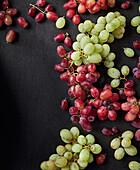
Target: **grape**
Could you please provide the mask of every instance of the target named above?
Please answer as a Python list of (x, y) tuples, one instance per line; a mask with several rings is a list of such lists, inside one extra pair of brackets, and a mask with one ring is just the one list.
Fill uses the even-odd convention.
[(71, 160), (73, 155), (72, 154), (71, 152), (65, 152), (64, 156), (67, 160)]
[(56, 13), (52, 12), (47, 12), (46, 16), (47, 18), (48, 19), (52, 21), (57, 21), (57, 20), (59, 17)]
[(80, 44), (82, 49), (84, 49), (85, 45), (91, 42), (90, 38), (87, 36), (85, 36), (81, 39)]
[(99, 32), (95, 29), (94, 28), (92, 29), (90, 34), (93, 35), (94, 35), (98, 36), (99, 34)]
[(136, 27), (140, 25), (140, 16), (138, 16), (134, 17), (131, 21), (131, 25), (134, 27)]
[(128, 138), (123, 138), (122, 142), (121, 140), (121, 145), (124, 147), (130, 147), (131, 144), (131, 140)]
[(5, 15), (6, 15), (5, 12), (6, 11), (0, 11), (0, 19), (4, 19)]
[(105, 41), (103, 40), (107, 40), (109, 36), (109, 32), (106, 30), (104, 30), (100, 32), (99, 35), (100, 40)]
[(72, 132), (73, 137), (77, 139), (80, 133), (79, 129), (76, 127), (72, 127), (70, 130), (71, 134)]
[(88, 163), (92, 163), (94, 160), (93, 155), (90, 153), (88, 161)]
[(104, 154), (101, 154), (97, 156), (96, 160), (96, 164), (101, 165), (103, 164), (106, 158)]
[(102, 16), (97, 19), (97, 24), (104, 24), (105, 25), (106, 24), (106, 20), (105, 17)]
[(3, 0), (2, 3), (2, 8), (5, 9), (9, 7), (9, 1), (7, 0)]
[(109, 12), (106, 16), (106, 20), (108, 24), (109, 23), (115, 18), (115, 14), (113, 12)]
[(109, 68), (107, 72), (107, 73), (111, 78), (115, 78), (116, 79), (120, 77), (120, 71), (118, 69), (114, 68)]
[(95, 28), (97, 32), (100, 32), (104, 30), (105, 26), (104, 24), (99, 24), (101, 23), (97, 24), (94, 26), (94, 30)]
[(121, 34), (116, 34), (116, 32), (114, 30), (112, 33), (115, 38), (117, 39), (121, 39), (124, 35), (123, 33)]
[(115, 88), (119, 86), (120, 84), (120, 80), (118, 79), (113, 79), (111, 82), (111, 87)]
[(107, 57), (110, 51), (110, 46), (107, 44), (103, 44), (102, 48), (103, 47), (101, 54), (102, 57)]
[(132, 121), (131, 124), (136, 128), (140, 128), (140, 119), (136, 119)]
[[(66, 55), (66, 51), (63, 46), (58, 46), (57, 48), (57, 52), (60, 57), (64, 57)], [(73, 54), (73, 53), (72, 52), (72, 54)]]
[(94, 52), (99, 53), (101, 53), (103, 49), (102, 45), (100, 44), (96, 44), (94, 45), (95, 49)]
[(70, 48), (72, 45), (72, 40), (68, 37), (67, 36), (64, 40), (64, 43), (66, 47)]
[(135, 53), (134, 52), (131, 48), (124, 48), (124, 52), (126, 56), (130, 57), (134, 57)]
[(135, 115), (133, 114), (129, 111), (125, 116), (126, 117), (124, 117), (126, 121), (132, 121), (137, 117), (136, 113)]
[(65, 69), (61, 67), (60, 64), (56, 64), (54, 67), (54, 70), (58, 72), (63, 72), (64, 70)]
[(118, 149), (120, 146), (120, 139), (119, 138), (115, 138), (111, 141), (110, 145), (112, 149)]
[(28, 10), (28, 15), (32, 17), (33, 16), (34, 16), (36, 12), (36, 8), (34, 7), (30, 7)]
[(114, 62), (112, 61), (106, 60), (105, 59), (104, 64), (107, 68), (111, 68), (114, 67)]
[(80, 153), (79, 157), (80, 161), (84, 162), (88, 161), (90, 153), (91, 152), (87, 149), (83, 149)]
[(137, 148), (135, 146), (131, 145), (130, 147), (125, 147), (124, 149), (126, 153), (130, 156), (135, 156), (137, 153)]
[(112, 89), (112, 88), (109, 84), (105, 84), (103, 88), (103, 90), (107, 90), (107, 89), (111, 91)]
[(64, 146), (60, 145), (58, 146), (57, 146), (56, 150), (57, 154), (62, 155), (60, 156), (64, 155), (65, 151), (66, 153), (66, 148)]
[(69, 1), (65, 3), (63, 7), (65, 9), (71, 9), (76, 7), (77, 5), (76, 1)]
[[(81, 40), (85, 35), (84, 33), (81, 33), (77, 35), (76, 38), (76, 39), (79, 43)], [(79, 23), (79, 25), (80, 25), (80, 24)]]
[(4, 23), (9, 26), (12, 24), (12, 19), (9, 15), (5, 15), (4, 19)]
[(56, 159), (55, 164), (56, 166), (60, 168), (62, 168), (66, 166), (68, 161), (67, 160), (64, 156), (60, 156)]
[(111, 61), (115, 59), (116, 55), (113, 53), (109, 53), (107, 57), (105, 58), (110, 61)]
[(65, 147), (67, 151), (72, 152), (72, 145), (70, 144), (66, 144)]
[(57, 170), (57, 166), (56, 166), (54, 161), (50, 160), (49, 161), (45, 161), (41, 163), (40, 168), (43, 170), (47, 170), (45, 169), (50, 170)]
[(17, 20), (18, 24), (23, 28), (26, 28), (28, 26), (28, 22), (22, 17), (19, 17)]
[(56, 23), (56, 27), (59, 29), (63, 28), (65, 25), (66, 21), (64, 17), (61, 17), (57, 19)]
[(37, 6), (41, 7), (45, 5), (46, 4), (46, 0), (37, 0), (36, 5), (37, 3)]
[(99, 91), (96, 87), (92, 87), (90, 90), (91, 95), (95, 98), (97, 98), (99, 95)]
[(76, 153), (77, 153), (81, 152), (82, 148), (82, 145), (78, 144), (74, 144), (72, 147), (72, 151)]
[(96, 44), (100, 41), (99, 40), (98, 36), (94, 35), (92, 35), (91, 40), (92, 43)]
[(107, 41), (109, 43), (113, 43), (114, 41), (114, 36), (111, 34), (110, 33)]
[(111, 121), (115, 121), (117, 118), (117, 114), (115, 110), (109, 110), (108, 113), (108, 117)]
[(133, 78), (140, 79), (140, 70), (138, 69), (139, 70), (135, 71), (133, 76), (135, 77)]
[(93, 63), (88, 64), (88, 65), (87, 69), (88, 67), (88, 72), (93, 73), (94, 73), (96, 69), (96, 65)]
[(78, 28), (79, 32), (84, 33), (87, 31), (84, 29), (84, 23), (80, 23), (78, 26)]
[(99, 4), (98, 3), (94, 1), (95, 2), (95, 6), (94, 4), (93, 7), (87, 10), (92, 14), (97, 13), (101, 8)]
[(89, 32), (92, 28), (92, 22), (90, 20), (86, 20), (84, 23), (84, 29), (87, 31), (85, 32)]
[(15, 16), (17, 13), (17, 9), (13, 8), (9, 8), (6, 10), (6, 14), (10, 16)]
[(40, 13), (37, 14), (35, 18), (36, 22), (41, 22), (43, 20), (44, 16), (44, 14), (40, 12)]
[(82, 57), (83, 62), (86, 66), (87, 64), (88, 66), (89, 62), (86, 57)]
[(115, 152), (114, 155), (115, 159), (120, 160), (124, 157), (125, 153), (125, 150), (124, 149), (119, 147)]
[(117, 18), (119, 19), (120, 23), (120, 25), (122, 25), (126, 23), (126, 18), (123, 16), (118, 16)]
[(70, 119), (73, 124), (75, 124), (79, 122), (79, 116), (75, 115), (73, 115)]
[(64, 33), (61, 33), (57, 34), (54, 38), (54, 39), (56, 42), (60, 42), (64, 40), (65, 36), (65, 34)]
[(120, 12), (116, 11), (115, 13), (114, 11), (115, 17), (121, 16)]
[(72, 49), (78, 51), (82, 48), (81, 47), (79, 42), (74, 42), (72, 46), (74, 48)]
[(70, 164), (70, 170), (79, 170), (79, 165), (78, 167), (77, 163), (73, 162)]
[(73, 60), (79, 60), (81, 58), (80, 53), (79, 51), (76, 51), (72, 53), (71, 58)]
[(136, 161), (132, 161), (128, 163), (130, 164), (128, 165), (131, 170), (139, 170), (140, 168), (140, 163), (139, 163)]
[(73, 9), (69, 9), (66, 14), (66, 15), (68, 18), (72, 18), (75, 14), (75, 10)]
[(63, 110), (67, 110), (68, 106), (68, 101), (65, 99), (61, 101), (61, 109)]
[(86, 136), (87, 141), (87, 145), (89, 145), (90, 143), (90, 145), (94, 144), (95, 140), (95, 137), (93, 135), (89, 134)]
[(117, 18), (114, 19), (110, 22), (114, 25), (114, 29), (117, 29), (120, 25), (120, 20)]
[(116, 0), (108, 0), (107, 3), (109, 7), (113, 8), (115, 6), (116, 2)]
[(103, 100), (108, 99), (112, 96), (112, 91), (108, 89), (105, 89), (107, 90), (103, 90), (100, 94), (100, 98)]
[(130, 80), (125, 82), (125, 86), (126, 88), (130, 88), (134, 86), (134, 81)]
[(135, 133), (135, 139), (136, 141), (140, 141), (140, 129), (138, 129)]
[(84, 53), (88, 55), (92, 54), (94, 52), (94, 48), (95, 48), (93, 44), (91, 43), (89, 43), (85, 45), (84, 49)]
[(121, 73), (124, 75), (128, 75), (130, 71), (129, 67), (125, 65), (121, 68)]
[(102, 130), (102, 132), (103, 134), (108, 136), (112, 135), (112, 130), (109, 128), (104, 127)]
[(102, 151), (102, 147), (98, 144), (93, 144), (90, 149), (91, 149), (91, 150), (94, 154), (98, 154)]
[(114, 30), (114, 25), (112, 23), (108, 23), (106, 26), (106, 30), (109, 32), (113, 32)]
[(115, 135), (116, 134), (118, 133), (118, 128), (114, 127), (113, 126), (112, 131)]
[(128, 131), (123, 132), (122, 137), (123, 138), (127, 138), (132, 139), (134, 137), (134, 133), (133, 132), (128, 130)]
[(46, 6), (45, 9), (46, 12), (50, 12), (53, 11), (54, 8), (53, 5), (50, 4)]
[(70, 131), (66, 129), (62, 129), (60, 132), (60, 135), (62, 139), (70, 141), (71, 139), (72, 141), (73, 136), (71, 132)]
[(81, 21), (81, 20), (80, 16), (76, 14), (76, 15), (73, 16), (72, 20), (75, 25), (78, 25)]
[(131, 5), (129, 1), (125, 1), (121, 4), (121, 8), (126, 9), (128, 9), (130, 6)]
[(81, 161), (79, 158), (77, 162), (78, 163), (80, 167), (85, 168), (88, 166), (88, 162), (86, 161)]
[(49, 160), (55, 161), (59, 156), (58, 154), (52, 154), (49, 158)]
[(16, 34), (17, 33), (13, 30), (11, 30), (7, 33), (6, 37), (6, 41), (11, 43), (12, 42), (14, 41)]
[(85, 145), (87, 141), (86, 142), (86, 137), (82, 135), (80, 135), (77, 139), (78, 143), (82, 145)]
[(140, 33), (140, 25), (139, 25), (136, 30), (139, 35)]
[(87, 59), (89, 63), (100, 63), (102, 60), (102, 58), (100, 54), (95, 52), (93, 52), (89, 57), (88, 55), (88, 59)]
[(69, 170), (70, 168), (70, 166), (68, 165), (60, 169), (63, 170)]

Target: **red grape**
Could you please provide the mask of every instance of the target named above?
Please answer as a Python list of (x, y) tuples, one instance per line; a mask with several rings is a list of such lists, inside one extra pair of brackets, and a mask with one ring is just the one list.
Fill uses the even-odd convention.
[(80, 0), (78, 1), (82, 4), (86, 4), (86, 0)]
[(67, 17), (69, 18), (73, 18), (73, 17), (75, 14), (75, 10), (73, 9), (69, 9), (66, 14)]
[(13, 30), (11, 30), (7, 33), (6, 37), (6, 41), (11, 43), (12, 42), (14, 41), (16, 34), (17, 33)]
[(114, 127), (110, 130), (112, 130), (113, 134), (117, 134), (118, 132), (118, 128), (116, 127)]
[(10, 25), (12, 24), (12, 18), (8, 15), (7, 14), (4, 18), (4, 23), (9, 26)]
[(114, 102), (113, 104), (112, 102), (114, 110), (120, 110), (121, 106), (121, 103), (117, 102)]
[(76, 84), (76, 76), (74, 75), (70, 75), (68, 79), (67, 84), (70, 86), (75, 86)]
[(137, 114), (139, 111), (139, 106), (135, 104), (136, 105), (132, 105), (130, 111), (132, 114)]
[(77, 115), (78, 113), (78, 109), (75, 107), (70, 107), (69, 109), (69, 113), (72, 115)]
[(59, 17), (56, 13), (52, 12), (48, 12), (46, 15), (47, 18), (52, 21), (56, 21)]
[(58, 72), (63, 72), (64, 70), (65, 69), (61, 67), (60, 64), (56, 64), (54, 67), (54, 70)]
[(131, 103), (127, 102), (126, 102), (121, 105), (121, 109), (125, 111), (129, 111), (132, 105)]
[(63, 46), (58, 46), (57, 48), (57, 52), (60, 57), (64, 57), (66, 55), (66, 51)]
[(22, 17), (19, 17), (17, 20), (18, 24), (23, 28), (26, 28), (28, 26), (28, 22)]
[(73, 16), (72, 20), (75, 25), (78, 25), (79, 24), (81, 20), (80, 16), (76, 14), (76, 15)]
[(83, 108), (80, 113), (82, 117), (88, 117), (90, 114), (91, 109), (87, 106)]
[(107, 118), (107, 114), (104, 116), (98, 116), (98, 119), (101, 121), (105, 121)]
[(136, 114), (132, 114), (130, 111), (124, 116), (126, 117), (124, 117), (126, 121), (132, 121), (138, 116)]
[(132, 103), (136, 102), (137, 102), (137, 101), (136, 97), (132, 96), (131, 97), (127, 97), (127, 102), (134, 104)]
[(60, 75), (60, 80), (63, 81), (67, 81), (69, 76), (68, 72), (65, 72)]
[(85, 13), (87, 9), (86, 10), (86, 6), (83, 4), (79, 4), (78, 8), (78, 12), (81, 13)]
[(3, 0), (2, 3), (2, 8), (5, 9), (9, 7), (9, 1), (7, 0)]
[(85, 131), (90, 132), (92, 129), (92, 127), (90, 123), (88, 122), (84, 124), (82, 125), (84, 126), (82, 126)]
[(116, 93), (112, 93), (112, 95), (110, 99), (108, 100), (111, 102), (115, 102), (119, 100), (119, 95)]
[(136, 119), (132, 121), (131, 124), (136, 128), (140, 128), (140, 119)]
[(93, 75), (94, 74), (88, 73), (86, 75), (86, 80), (92, 83), (95, 83), (97, 80), (97, 78)]
[(133, 42), (133, 44), (134, 48), (139, 49), (140, 49), (140, 41), (137, 41), (137, 40)]
[(110, 8), (113, 8), (115, 6), (116, 2), (116, 0), (107, 0), (107, 3)]
[(0, 27), (2, 27), (4, 23), (3, 19), (0, 19)]
[(109, 7), (107, 3), (106, 3), (100, 7), (102, 8), (100, 9), (104, 10), (108, 10)]
[(121, 4), (121, 8), (126, 9), (128, 9), (130, 6), (131, 5), (129, 1), (125, 1)]
[(134, 81), (132, 80), (127, 81), (125, 82), (125, 86), (126, 88), (130, 88), (134, 86)]
[(60, 42), (64, 40), (65, 38), (65, 34), (64, 33), (61, 33), (57, 34), (54, 38), (54, 39), (56, 42)]
[(80, 117), (80, 121), (79, 122), (81, 125), (82, 126), (88, 122), (86, 118), (84, 117)]
[(112, 89), (111, 85), (107, 84), (105, 84), (103, 88), (103, 90), (107, 90), (107, 89), (112, 91)]
[(68, 66), (68, 60), (67, 59), (63, 59), (62, 61), (61, 59), (60, 66), (63, 68), (67, 68)]
[(46, 0), (37, 0), (36, 5), (37, 3), (37, 6), (41, 7), (45, 5), (46, 4)]
[(50, 4), (46, 6), (45, 9), (46, 12), (50, 12), (53, 11), (54, 8), (53, 5)]
[(68, 37), (67, 36), (64, 40), (64, 43), (66, 47), (70, 48), (72, 45), (72, 40)]
[(96, 164), (101, 165), (103, 164), (106, 158), (104, 154), (101, 154), (97, 156), (96, 160)]
[(5, 15), (6, 15), (5, 12), (6, 11), (0, 11), (0, 19), (4, 19)]
[(122, 99), (125, 99), (126, 97), (124, 93), (124, 90), (121, 90), (120, 89), (119, 94)]
[(97, 3), (91, 8), (87, 10), (92, 14), (96, 13), (100, 11), (101, 7), (99, 3)]
[(96, 71), (93, 73), (91, 74), (93, 75), (98, 79), (100, 77), (100, 73)]
[(88, 63), (87, 69), (88, 67), (88, 72), (93, 73), (94, 73), (96, 69), (96, 65), (94, 63), (90, 63), (89, 65)]
[(97, 2), (99, 3), (102, 8), (106, 3), (106, 0), (98, 0)]
[(85, 4), (87, 9), (91, 9), (95, 4), (96, 3), (95, 0), (86, 0), (86, 4)]
[(85, 73), (81, 72), (79, 72), (76, 77), (76, 81), (79, 82), (83, 82), (86, 78)]
[(72, 120), (70, 121), (74, 124), (78, 123), (80, 119), (78, 115), (73, 115), (70, 120)]
[(83, 81), (82, 83), (81, 81), (81, 86), (83, 86), (83, 89), (87, 91), (90, 91), (92, 84), (91, 83), (87, 81)]
[(37, 14), (35, 18), (36, 22), (41, 22), (44, 18), (44, 14), (40, 12), (40, 13)]
[(138, 68), (138, 70), (134, 72), (134, 78), (139, 79), (140, 79), (140, 70)]
[(17, 9), (13, 8), (9, 8), (6, 10), (6, 14), (10, 16), (15, 16), (17, 13)]
[(110, 110), (112, 111), (108, 111), (108, 117), (111, 121), (115, 121), (117, 118), (117, 114), (115, 110)]
[(32, 17), (33, 16), (34, 16), (36, 12), (36, 8), (34, 7), (30, 7), (28, 11), (28, 15)]
[(80, 85), (76, 85), (74, 88), (74, 96), (77, 98), (81, 96), (82, 94), (82, 87), (81, 89)]
[(102, 100), (109, 99), (112, 95), (112, 91), (107, 89), (108, 90), (104, 90), (100, 93), (100, 97)]
[(135, 95), (135, 90), (131, 88), (127, 89), (125, 89), (124, 92), (125, 96), (130, 97), (134, 95)]
[(103, 102), (100, 98), (97, 98), (94, 102), (94, 107), (98, 108), (102, 106)]
[(74, 86), (71, 86), (68, 91), (68, 93), (70, 97), (74, 97)]
[(75, 0), (69, 0), (69, 1), (65, 3), (63, 7), (65, 8), (63, 9), (71, 9), (77, 7), (77, 4)]
[(96, 87), (92, 87), (90, 90), (91, 95), (95, 98), (97, 98), (99, 95), (99, 91)]
[(89, 99), (87, 103), (87, 106), (89, 106), (93, 107), (94, 105), (94, 99)]
[(138, 129), (135, 133), (135, 139), (136, 141), (140, 141), (140, 129)]
[(106, 107), (105, 106), (101, 106), (97, 111), (97, 115), (100, 117), (102, 117), (106, 115), (108, 111)]
[(88, 69), (86, 65), (82, 65), (77, 67), (77, 72), (81, 72), (86, 73), (88, 72)]
[(84, 100), (86, 99), (86, 93), (83, 89), (82, 92), (82, 93), (80, 97), (79, 98), (79, 99)]
[(61, 109), (63, 110), (67, 110), (68, 106), (68, 101), (65, 99), (61, 101)]
[(108, 136), (112, 135), (112, 130), (109, 128), (104, 127), (102, 130), (102, 132), (103, 134)]
[(81, 110), (84, 106), (84, 102), (80, 99), (76, 99), (74, 103), (75, 107), (79, 110)]

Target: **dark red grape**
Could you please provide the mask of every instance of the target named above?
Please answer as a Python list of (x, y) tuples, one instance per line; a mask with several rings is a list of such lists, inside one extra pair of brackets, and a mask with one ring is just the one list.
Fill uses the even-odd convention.
[(34, 16), (36, 12), (36, 8), (34, 7), (30, 7), (28, 11), (28, 15), (32, 17), (33, 16)]
[(57, 48), (57, 52), (60, 57), (64, 57), (66, 55), (66, 51), (63, 46), (58, 46)]
[(140, 141), (140, 129), (138, 129), (135, 133), (135, 139), (136, 141)]
[(117, 114), (115, 110), (110, 110), (112, 111), (108, 111), (108, 117), (111, 121), (115, 121), (117, 118)]
[(129, 1), (125, 1), (121, 4), (121, 8), (126, 9), (128, 9), (130, 6), (131, 5)]
[(3, 0), (2, 3), (2, 8), (5, 9), (9, 7), (9, 1), (7, 0)]
[(44, 16), (44, 14), (40, 12), (40, 13), (37, 14), (35, 18), (36, 22), (41, 22), (43, 20)]
[(12, 18), (8, 15), (7, 14), (4, 18), (4, 23), (9, 26), (10, 25), (11, 25), (13, 21), (12, 22)]
[(72, 120), (70, 121), (74, 124), (78, 123), (80, 119), (78, 115), (73, 115), (70, 120)]
[(101, 165), (103, 164), (106, 158), (104, 154), (101, 154), (97, 156), (96, 160), (96, 164)]
[(64, 40), (65, 38), (65, 34), (64, 33), (61, 33), (57, 34), (54, 38), (54, 39), (56, 42), (60, 42)]
[(135, 71), (133, 76), (135, 77), (133, 78), (140, 79), (140, 70), (138, 69), (139, 70)]
[(61, 101), (61, 109), (63, 110), (67, 110), (68, 106), (68, 101), (65, 99)]
[(6, 15), (5, 11), (0, 11), (0, 19), (4, 19), (5, 15)]
[(60, 64), (56, 64), (54, 67), (54, 70), (58, 72), (63, 72), (64, 70), (65, 69), (61, 67)]
[(113, 134), (117, 134), (118, 132), (118, 128), (116, 127), (114, 127), (110, 130), (112, 130)]
[(2, 27), (4, 23), (3, 19), (0, 19), (0, 27)]
[(53, 11), (54, 7), (54, 6), (50, 4), (46, 6), (45, 9), (46, 12), (50, 12)]
[(9, 8), (6, 10), (6, 14), (10, 16), (15, 16), (17, 13), (17, 9), (13, 8)]
[(69, 109), (69, 113), (72, 115), (77, 115), (78, 113), (78, 109), (75, 107), (70, 107)]
[(112, 130), (109, 128), (104, 127), (102, 130), (102, 132), (103, 134), (108, 136), (112, 135)]
[(132, 121), (131, 124), (136, 128), (140, 128), (140, 119), (136, 119)]
[(140, 49), (140, 41), (137, 40), (133, 42), (133, 44), (134, 48), (139, 49)]
[(72, 40), (68, 37), (67, 36), (64, 40), (64, 43), (66, 47), (70, 48), (72, 45)]

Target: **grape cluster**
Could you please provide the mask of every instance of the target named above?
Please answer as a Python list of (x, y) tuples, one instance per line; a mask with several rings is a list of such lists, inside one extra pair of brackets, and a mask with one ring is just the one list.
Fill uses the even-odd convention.
[(139, 170), (140, 168), (140, 163), (136, 161), (133, 161), (129, 162), (128, 166), (130, 170)]
[(126, 130), (128, 131), (123, 132), (122, 136), (118, 138), (114, 138), (111, 142), (110, 144), (111, 148), (115, 150), (114, 155), (115, 159), (117, 160), (121, 160), (125, 155), (126, 152), (129, 156), (135, 156), (137, 153), (138, 152), (136, 147), (131, 144), (131, 140), (134, 136), (134, 133), (132, 131)]
[(139, 79), (140, 79), (140, 58), (139, 56), (139, 61), (137, 65), (138, 66), (132, 69), (134, 70), (132, 70), (134, 78)]
[[(76, 127), (72, 127), (70, 130), (66, 129), (62, 129), (60, 132), (61, 140), (67, 144), (65, 146), (61, 145), (57, 146), (56, 151), (57, 153), (50, 156), (48, 161), (46, 161), (42, 162), (40, 166), (42, 170), (47, 170), (45, 169), (52, 170), (56, 170), (59, 168), (61, 168), (61, 170), (74, 170), (85, 169), (88, 165), (88, 164), (93, 162), (94, 160), (93, 154), (97, 155), (98, 154), (102, 151), (102, 147), (98, 144), (95, 144), (95, 138), (93, 135), (89, 134), (87, 136), (81, 135), (79, 129)], [(103, 163), (105, 159), (102, 154), (97, 157), (96, 162), (99, 164)]]

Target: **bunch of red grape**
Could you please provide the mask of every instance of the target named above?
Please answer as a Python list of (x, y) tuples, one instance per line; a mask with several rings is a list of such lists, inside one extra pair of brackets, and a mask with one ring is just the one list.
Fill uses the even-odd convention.
[(140, 79), (140, 58), (139, 56), (139, 61), (137, 65), (138, 66), (132, 69), (134, 70), (132, 70), (134, 78), (139, 79)]
[[(96, 13), (100, 11), (100, 9), (104, 10), (108, 10), (109, 7), (112, 8), (115, 6), (116, 2), (116, 0), (97, 0), (97, 2), (94, 0), (70, 0), (66, 2), (63, 7), (64, 7), (64, 9), (68, 10), (66, 14), (66, 15), (68, 18), (72, 18), (73, 23), (77, 25), (80, 23), (81, 19), (79, 15), (75, 12), (76, 10), (80, 13), (85, 13), (87, 10), (92, 14)], [(77, 9), (75, 9), (76, 7)]]

